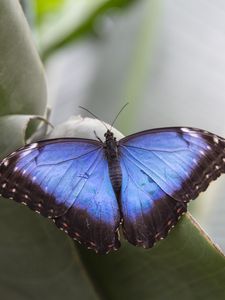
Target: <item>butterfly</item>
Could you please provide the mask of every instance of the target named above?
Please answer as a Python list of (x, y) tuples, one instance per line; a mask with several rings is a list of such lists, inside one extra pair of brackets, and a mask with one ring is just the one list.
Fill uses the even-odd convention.
[(130, 135), (117, 141), (112, 132), (108, 129), (105, 134), (105, 141), (79, 138), (61, 138), (41, 141), (24, 146), (3, 159), (0, 164), (0, 192), (2, 196), (24, 204), (33, 210), (48, 218), (52, 219), (59, 228), (63, 230), (71, 237), (90, 249), (94, 250), (98, 253), (105, 254), (120, 247), (119, 234), (118, 229), (122, 227), (123, 235), (131, 244), (148, 248), (152, 247), (156, 241), (165, 238), (170, 230), (178, 221), (181, 215), (187, 211), (187, 204), (191, 199), (195, 199), (208, 185), (225, 171), (225, 139), (203, 130), (192, 128), (172, 127), (148, 130)]

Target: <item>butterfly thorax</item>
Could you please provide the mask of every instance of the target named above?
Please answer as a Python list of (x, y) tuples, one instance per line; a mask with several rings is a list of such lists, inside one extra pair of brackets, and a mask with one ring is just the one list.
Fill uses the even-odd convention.
[(109, 173), (112, 184), (114, 190), (117, 195), (120, 193), (122, 176), (120, 164), (119, 159), (118, 143), (117, 143), (116, 139), (111, 131), (107, 130), (108, 131), (104, 134), (106, 139), (104, 145), (106, 158), (107, 158), (109, 169)]

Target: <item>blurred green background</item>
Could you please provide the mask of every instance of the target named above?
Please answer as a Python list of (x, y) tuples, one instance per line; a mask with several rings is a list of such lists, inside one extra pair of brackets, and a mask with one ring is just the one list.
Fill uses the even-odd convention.
[[(189, 126), (202, 128), (225, 137), (225, 3), (220, 1), (182, 0), (167, 1), (161, 0), (21, 0), (22, 12), (17, 0), (0, 0), (0, 105), (1, 153), (6, 153), (21, 145), (24, 140), (24, 133), (30, 121), (40, 115), (45, 116), (47, 107), (51, 109), (50, 120), (54, 126), (66, 121), (73, 115), (88, 116), (77, 107), (83, 105), (109, 124), (126, 101), (130, 103), (114, 126), (125, 135), (149, 128), (169, 126)], [(192, 223), (189, 217), (185, 217), (167, 239), (149, 251), (135, 248), (124, 241), (122, 250), (106, 257), (100, 257), (76, 246), (70, 239), (60, 232), (47, 220), (43, 219), (24, 208), (2, 199), (0, 209), (0, 290), (3, 299), (133, 299), (140, 297), (144, 299), (203, 299), (225, 299), (225, 267), (224, 258)], [(190, 211), (213, 240), (225, 251), (225, 180), (223, 176), (215, 182), (190, 207)]]

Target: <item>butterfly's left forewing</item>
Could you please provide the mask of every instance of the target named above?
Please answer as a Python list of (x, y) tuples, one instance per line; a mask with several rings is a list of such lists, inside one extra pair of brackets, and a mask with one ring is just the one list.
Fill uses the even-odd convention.
[(187, 202), (197, 197), (200, 192), (205, 190), (211, 181), (215, 179), (224, 171), (225, 167), (224, 159), (225, 155), (224, 148), (225, 143), (223, 139), (204, 131), (191, 128), (166, 128), (146, 131), (126, 137), (119, 141), (121, 167), (122, 171), (122, 180), (121, 203), (123, 218), (123, 225), (125, 237), (132, 243), (136, 245), (141, 245), (145, 247), (151, 247), (155, 241), (165, 237), (172, 226), (175, 225), (181, 214), (186, 211)]
[(0, 192), (3, 196), (25, 204), (34, 210), (45, 216), (54, 219), (57, 226), (65, 230), (70, 236), (98, 252), (105, 253), (115, 248), (119, 247), (118, 237), (116, 231), (119, 225), (119, 211), (115, 195), (112, 188), (108, 172), (108, 166), (101, 143), (92, 140), (74, 139), (55, 139), (31, 144), (20, 149), (3, 160), (0, 165)]

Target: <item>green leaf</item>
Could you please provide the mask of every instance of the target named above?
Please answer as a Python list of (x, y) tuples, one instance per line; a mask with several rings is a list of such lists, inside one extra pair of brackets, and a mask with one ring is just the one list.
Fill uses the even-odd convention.
[(37, 300), (62, 299), (68, 300), (75, 299), (84, 299), (93, 300), (98, 299), (92, 283), (88, 278), (79, 258), (74, 250), (73, 243), (66, 235), (59, 231), (52, 222), (39, 216), (25, 207), (11, 201), (1, 198), (0, 209), (0, 234), (1, 238), (0, 249), (0, 269), (2, 270), (0, 274), (0, 293), (2, 299), (28, 300), (33, 299)]
[(44, 71), (31, 37), (30, 31), (20, 6), (19, 1), (11, 0), (1, 0), (0, 3), (0, 115), (11, 114), (43, 114), (46, 106), (46, 85)]
[(224, 299), (225, 295), (225, 258), (221, 252), (212, 243), (202, 230), (195, 222), (190, 215), (186, 214), (165, 240), (158, 243), (154, 248), (147, 250), (140, 248), (136, 248), (123, 241), (123, 246), (118, 252), (105, 256), (98, 256), (85, 250), (80, 248), (80, 253), (84, 264), (103, 299), (113, 300), (126, 299), (141, 299), (146, 300), (151, 299), (158, 300), (165, 299), (172, 300), (181, 298), (182, 300), (199, 299)]
[(44, 19), (50, 15), (56, 14), (62, 8), (66, 1), (64, 0), (34, 0), (35, 4), (36, 10), (37, 19), (38, 23), (44, 22)]

